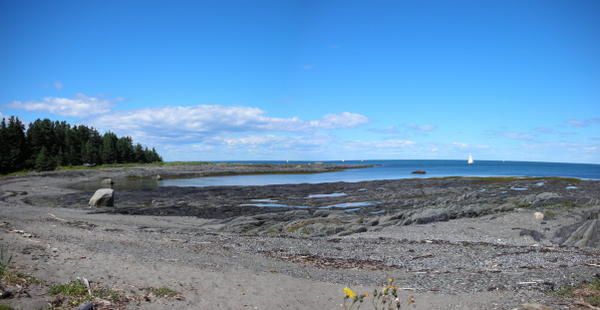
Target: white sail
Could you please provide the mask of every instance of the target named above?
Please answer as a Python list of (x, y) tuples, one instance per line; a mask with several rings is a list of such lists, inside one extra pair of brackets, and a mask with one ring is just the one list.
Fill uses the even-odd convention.
[(469, 154), (467, 162), (469, 165), (473, 164), (474, 162), (473, 158), (471, 154)]

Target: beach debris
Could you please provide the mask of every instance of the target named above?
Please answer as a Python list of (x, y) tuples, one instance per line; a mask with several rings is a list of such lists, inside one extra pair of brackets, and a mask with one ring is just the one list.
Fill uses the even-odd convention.
[(91, 288), (89, 280), (84, 277), (77, 277), (77, 280), (81, 282), (87, 289), (89, 295), (91, 296), (92, 294)]
[(534, 214), (534, 218), (539, 221), (543, 221), (544, 219), (544, 213), (540, 212), (535, 212)]
[(25, 232), (26, 231), (20, 230), (9, 230), (9, 232), (19, 234), (25, 238), (33, 238), (33, 234)]
[(112, 207), (114, 203), (114, 190), (109, 188), (100, 188), (102, 189), (98, 189), (90, 199), (88, 205), (90, 207), (104, 207), (102, 206)]
[(113, 180), (110, 178), (104, 178), (100, 183), (101, 187), (106, 188), (112, 188), (114, 184)]

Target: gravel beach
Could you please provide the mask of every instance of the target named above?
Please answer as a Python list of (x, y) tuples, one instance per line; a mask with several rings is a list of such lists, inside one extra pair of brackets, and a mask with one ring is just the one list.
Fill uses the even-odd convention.
[[(92, 282), (121, 291), (127, 296), (143, 296), (147, 287), (167, 287), (179, 293), (178, 298), (133, 298), (112, 308), (144, 309), (341, 309), (344, 287), (370, 292), (393, 277), (405, 296), (414, 295), (416, 302), (410, 309), (518, 309), (527, 303), (539, 303), (555, 309), (572, 309), (574, 304), (552, 293), (562, 287), (592, 280), (600, 274), (600, 232), (597, 226), (600, 207), (600, 182), (557, 178), (443, 178), (392, 180), (345, 183), (210, 187), (119, 187), (133, 179), (151, 181), (158, 175), (164, 178), (262, 173), (324, 172), (353, 167), (321, 165), (201, 165), (197, 166), (148, 167), (66, 171), (0, 178), (0, 241), (13, 256), (12, 268), (41, 280), (40, 284), (29, 285), (27, 294), (4, 301), (17, 309), (45, 308), (53, 298), (48, 292), (49, 286), (83, 277)], [(114, 207), (88, 208), (88, 200), (106, 177), (115, 183)], [(360, 309), (371, 309), (369, 302)]]

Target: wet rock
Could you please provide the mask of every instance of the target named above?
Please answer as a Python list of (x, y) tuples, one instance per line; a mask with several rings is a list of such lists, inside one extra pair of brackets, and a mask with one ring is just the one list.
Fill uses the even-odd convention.
[(92, 302), (89, 302), (85, 303), (79, 306), (78, 310), (93, 310), (94, 308), (94, 306)]
[(88, 206), (93, 207), (112, 207), (114, 204), (114, 190), (109, 188), (101, 188), (96, 191), (89, 201)]
[(104, 178), (100, 183), (101, 187), (104, 188), (112, 188), (114, 184), (113, 180), (110, 178)]
[(316, 210), (313, 214), (314, 217), (327, 217), (331, 212), (327, 210)]

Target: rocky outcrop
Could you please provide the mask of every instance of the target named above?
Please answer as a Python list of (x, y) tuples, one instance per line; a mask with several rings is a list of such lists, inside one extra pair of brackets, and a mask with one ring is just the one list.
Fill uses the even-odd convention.
[(88, 205), (90, 207), (112, 207), (114, 204), (114, 190), (110, 188), (100, 188), (102, 189), (98, 189), (90, 199)]
[(588, 247), (600, 248), (600, 208), (595, 208), (584, 214), (581, 221), (577, 223), (561, 229), (556, 234), (556, 241), (560, 244), (565, 246)]

